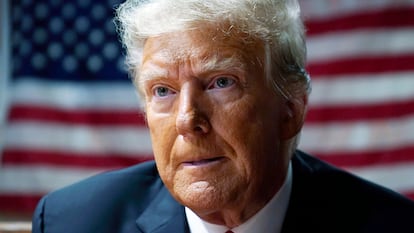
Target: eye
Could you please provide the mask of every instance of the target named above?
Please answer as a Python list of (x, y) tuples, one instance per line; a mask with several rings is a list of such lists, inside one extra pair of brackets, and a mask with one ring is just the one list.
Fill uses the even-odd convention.
[(170, 88), (163, 86), (156, 86), (153, 90), (153, 92), (154, 96), (161, 97), (166, 97), (166, 96), (174, 94), (175, 92), (170, 89)]
[(210, 87), (210, 89), (217, 88), (225, 88), (231, 86), (235, 83), (235, 80), (232, 78), (223, 76), (221, 77), (216, 78)]

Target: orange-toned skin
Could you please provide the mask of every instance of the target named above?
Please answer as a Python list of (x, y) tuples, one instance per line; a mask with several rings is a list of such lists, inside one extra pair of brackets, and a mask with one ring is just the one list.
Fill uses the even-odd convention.
[(231, 227), (239, 225), (260, 210), (280, 188), (286, 175), (289, 159), (288, 152), (281, 148), (281, 143), (293, 137), (301, 127), (303, 122), (296, 119), (288, 102), (266, 83), (264, 69), (264, 45), (254, 40), (244, 41), (238, 40), (242, 34), (235, 32), (227, 33), (211, 28), (209, 29), (170, 33), (150, 38), (146, 41), (140, 73), (137, 81), (139, 90), (144, 94), (146, 116), (152, 139), (155, 159), (161, 178), (174, 197), (181, 203), (190, 208), (206, 221)]

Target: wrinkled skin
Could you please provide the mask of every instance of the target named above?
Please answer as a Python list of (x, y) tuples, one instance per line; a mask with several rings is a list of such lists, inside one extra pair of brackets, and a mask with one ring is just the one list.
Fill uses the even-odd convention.
[(149, 38), (144, 47), (143, 60), (137, 82), (139, 90), (144, 96), (146, 114), (152, 140), (155, 159), (161, 178), (174, 197), (181, 203), (190, 208), (206, 221), (231, 227), (239, 225), (253, 215), (267, 203), (279, 189), (285, 178), (290, 154), (280, 145), (295, 136), (303, 123), (295, 119), (291, 105), (266, 83), (264, 71), (264, 47), (262, 43), (252, 40), (243, 42), (237, 39), (242, 35), (236, 32), (226, 34), (221, 31), (210, 28), (206, 29), (171, 33)]

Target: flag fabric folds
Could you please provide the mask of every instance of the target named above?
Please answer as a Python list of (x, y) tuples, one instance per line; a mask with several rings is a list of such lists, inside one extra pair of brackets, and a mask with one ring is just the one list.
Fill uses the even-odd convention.
[[(152, 159), (151, 144), (144, 117), (139, 108), (138, 97), (123, 65), (124, 51), (119, 42), (113, 21), (114, 9), (120, 2), (115, 0), (102, 1), (94, 0), (65, 1), (57, 0), (26, 0), (22, 1), (9, 1), (10, 15), (10, 76), (7, 92), (9, 102), (0, 158), (0, 212), (31, 212), (40, 197), (46, 193), (100, 172), (124, 167)], [(308, 113), (299, 148), (358, 175), (388, 187), (414, 199), (414, 0), (384, 1), (331, 0), (301, 0), (301, 6), (307, 27), (308, 67), (313, 83)]]
[(120, 1), (93, 1), (27, 0), (25, 1), (9, 1), (10, 15), (11, 76), (7, 90), (9, 95), (9, 108), (0, 168), (0, 211), (32, 211), (40, 196), (47, 192), (100, 172), (118, 168), (141, 162), (152, 158), (151, 145), (135, 91), (124, 68), (124, 52), (118, 38), (113, 20), (115, 7)]
[(371, 1), (345, 0), (339, 1), (319, 0), (309, 1), (303, 0), (301, 2), (307, 26), (308, 68), (313, 80), (313, 91), (310, 98), (310, 105), (300, 147), (324, 160), (346, 169), (356, 174), (414, 198), (414, 49), (414, 0), (394, 1)]

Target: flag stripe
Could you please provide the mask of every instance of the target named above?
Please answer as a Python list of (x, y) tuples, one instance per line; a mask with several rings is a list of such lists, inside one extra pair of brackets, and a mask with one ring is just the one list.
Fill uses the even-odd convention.
[(308, 60), (314, 63), (319, 63), (334, 60), (339, 60), (347, 58), (370, 56), (396, 55), (403, 54), (414, 54), (414, 32), (414, 26), (401, 28), (400, 27), (392, 28), (380, 28), (327, 33), (325, 34), (311, 36), (307, 38), (308, 56)]
[(0, 193), (0, 209), (5, 213), (9, 212), (12, 213), (32, 214), (32, 213), (40, 199), (44, 194), (45, 193), (37, 194), (26, 194), (26, 195), (19, 192), (15, 192), (17, 193), (12, 193), (4, 194)]
[[(124, 167), (153, 159), (152, 154), (145, 155), (140, 154), (135, 157), (129, 155), (117, 154), (109, 154), (68, 153), (57, 151), (45, 150), (47, 151), (35, 150), (8, 149), (3, 152), (3, 163), (18, 165), (21, 164), (47, 165), (51, 165), (63, 167), (78, 167), (104, 169), (103, 170)], [(343, 167), (351, 166), (355, 167), (360, 166), (367, 166), (375, 164), (384, 164), (408, 161), (414, 161), (414, 147), (407, 146), (398, 148), (384, 149), (380, 151), (360, 151), (352, 152), (332, 151), (328, 152), (310, 151), (309, 152), (330, 163)]]
[(106, 109), (102, 110), (86, 109), (69, 109), (71, 110), (53, 108), (46, 106), (37, 106), (33, 104), (29, 105), (16, 104), (11, 107), (9, 115), (10, 122), (16, 121), (29, 120), (54, 123), (73, 124), (80, 124), (93, 126), (110, 125), (121, 125), (144, 126), (146, 125), (145, 118), (142, 112), (139, 112), (135, 110), (122, 109), (118, 110), (110, 110)]
[(71, 167), (69, 166), (98, 169), (110, 169), (126, 167), (133, 164), (137, 164), (148, 160), (152, 160), (153, 158), (152, 154), (140, 154), (133, 157), (130, 155), (118, 154), (114, 153), (106, 154), (80, 153), (82, 152), (74, 153), (61, 151), (43, 150), (36, 150), (32, 149), (28, 150), (20, 149), (6, 149), (3, 153), (3, 163), (18, 165), (30, 164), (39, 165), (51, 165), (59, 167)]
[(400, 54), (398, 55), (384, 55), (379, 57), (377, 56), (355, 57), (339, 60), (328, 61), (321, 63), (315, 63), (311, 61), (310, 62), (307, 69), (311, 75), (317, 79), (318, 76), (322, 76), (333, 75), (342, 74), (340, 75), (348, 74), (351, 79), (351, 74), (367, 74), (375, 72), (394, 72), (409, 71), (413, 69), (414, 58), (414, 54)]
[(374, 165), (385, 164), (389, 164), (405, 162), (414, 162), (414, 146), (410, 145), (396, 148), (385, 149), (381, 150), (362, 151), (352, 151), (347, 153), (341, 151), (323, 152), (313, 151), (312, 154), (316, 155), (323, 160), (341, 167), (366, 167)]
[(24, 76), (10, 84), (11, 103), (14, 105), (23, 105), (46, 106), (57, 109), (69, 109), (104, 110), (113, 111), (129, 109), (137, 112), (140, 111), (139, 104), (139, 99), (131, 82), (116, 82), (80, 83), (64, 81), (45, 81), (36, 76), (28, 77)]
[(414, 0), (401, 0), (395, 1), (373, 0), (368, 1), (354, 0), (338, 0), (334, 1), (320, 0), (314, 0), (310, 1), (306, 0), (300, 0), (300, 4), (302, 9), (302, 13), (306, 19), (322, 21), (332, 22), (333, 19), (346, 17), (352, 14), (363, 14), (366, 12), (372, 12), (390, 9), (407, 8), (414, 7)]
[[(32, 121), (56, 123), (80, 125), (100, 126), (111, 125), (122, 125), (135, 127), (140, 126), (146, 126), (146, 124), (143, 113), (123, 111), (114, 111), (114, 112), (91, 110), (90, 111), (84, 110), (72, 111), (57, 109), (53, 109), (46, 107), (29, 105), (25, 106), (15, 105), (11, 109), (9, 115), (9, 122)], [(405, 101), (401, 101), (367, 104), (347, 105), (342, 101), (340, 106), (313, 106), (308, 113), (306, 119), (307, 123), (313, 123), (337, 121), (346, 121), (376, 119), (389, 118), (414, 114), (414, 100), (409, 99)], [(341, 111), (341, 115), (337, 114)]]
[[(400, 101), (404, 102), (414, 100), (414, 72), (379, 73), (364, 74), (364, 75), (359, 74), (351, 77), (348, 75), (343, 75), (319, 77), (313, 80), (312, 88), (312, 92), (310, 96), (310, 109), (314, 108), (342, 106), (354, 105), (358, 106), (369, 105), (380, 105), (392, 101)], [(338, 116), (343, 113), (338, 112)]]
[[(103, 172), (103, 169), (97, 169), (77, 167), (61, 167), (42, 165), (36, 165), (31, 164), (27, 165), (4, 165), (0, 171), (0, 193), (6, 194), (19, 192), (23, 194), (28, 194), (32, 193), (39, 194), (49, 192), (76, 182), (96, 174)], [(40, 181), (49, 181), (47, 182), (38, 182)]]
[(370, 28), (399, 27), (410, 26), (414, 25), (414, 17), (411, 16), (414, 15), (414, 7), (404, 7), (402, 8), (388, 8), (375, 10), (371, 11), (359, 12), (352, 14), (343, 16), (339, 18), (335, 18), (327, 20), (307, 20), (306, 23), (308, 29), (307, 31), (308, 35), (321, 34), (329, 32), (332, 32), (348, 30), (352, 30), (364, 28)]
[(398, 190), (400, 192), (408, 192), (413, 191), (414, 183), (414, 179), (408, 178), (411, 177), (414, 169), (414, 161), (409, 161), (407, 162), (388, 164), (383, 164), (366, 167), (348, 167), (347, 170), (357, 175), (373, 182), (377, 183), (394, 190)]
[(79, 125), (69, 125), (49, 123), (24, 121), (26, 122), (16, 122), (9, 125), (6, 132), (8, 136), (5, 140), (6, 149), (24, 149), (28, 151), (33, 150), (40, 150), (63, 151), (76, 154), (80, 152), (90, 154), (120, 154), (129, 155), (133, 157), (140, 154), (146, 155), (151, 153), (152, 149), (148, 129), (141, 127), (119, 126), (114, 126), (108, 125), (104, 127), (95, 127)]
[[(391, 118), (400, 117), (404, 117), (408, 115), (414, 115), (414, 99), (403, 101), (390, 101), (379, 104), (363, 105), (365, 104), (355, 105), (327, 106), (315, 106), (310, 109), (306, 117), (306, 124), (319, 123), (327, 123), (335, 121), (339, 121), (346, 122), (362, 120), (373, 120)], [(342, 114), (338, 114), (339, 111)], [(413, 119), (414, 122), (414, 116)]]
[(414, 116), (398, 118), (348, 122), (335, 122), (323, 124), (311, 124), (305, 125), (302, 134), (301, 141), (299, 146), (306, 151), (331, 154), (341, 151), (345, 153), (360, 151), (368, 151), (385, 150), (393, 148), (404, 147), (413, 145), (414, 139)]
[(402, 193), (406, 195), (404, 196), (406, 196), (411, 199), (414, 200), (414, 190), (410, 190), (412, 191)]

